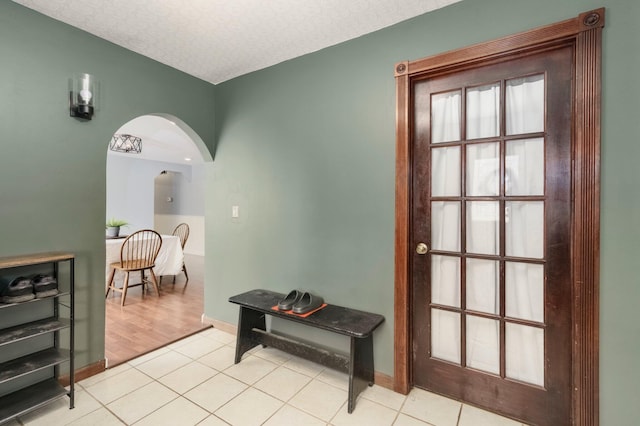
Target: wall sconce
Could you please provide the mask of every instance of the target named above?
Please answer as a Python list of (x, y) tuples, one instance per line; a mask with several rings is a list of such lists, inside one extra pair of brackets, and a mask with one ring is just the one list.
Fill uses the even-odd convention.
[(112, 151), (127, 153), (141, 153), (142, 149), (142, 138), (127, 134), (114, 134), (110, 143), (109, 148)]
[(74, 75), (70, 82), (70, 115), (73, 117), (77, 117), (88, 120), (91, 120), (94, 112), (95, 94), (95, 79), (92, 75), (85, 73), (74, 74)]

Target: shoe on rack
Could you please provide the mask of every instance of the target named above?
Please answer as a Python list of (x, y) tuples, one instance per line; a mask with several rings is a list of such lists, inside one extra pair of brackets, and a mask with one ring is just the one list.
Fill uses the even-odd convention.
[(55, 277), (51, 275), (46, 275), (38, 274), (31, 279), (33, 286), (35, 297), (40, 298), (49, 297), (58, 294), (58, 285), (57, 281)]
[(17, 277), (10, 282), (2, 291), (0, 298), (1, 303), (16, 303), (28, 301), (34, 299), (35, 295), (33, 291), (33, 286), (30, 279), (23, 277)]
[(291, 310), (296, 303), (300, 300), (303, 295), (303, 293), (297, 290), (292, 290), (285, 298), (279, 301), (278, 306), (278, 310), (283, 311), (287, 311)]
[(322, 306), (324, 302), (323, 298), (319, 296), (314, 295), (308, 292), (305, 292), (297, 303), (292, 308), (293, 313), (300, 314), (304, 314), (312, 311)]

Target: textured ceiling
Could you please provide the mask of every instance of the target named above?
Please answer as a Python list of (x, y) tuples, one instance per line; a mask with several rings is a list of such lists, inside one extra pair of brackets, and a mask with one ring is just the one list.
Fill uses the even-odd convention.
[(461, 0), (12, 0), (15, 2), (201, 79), (215, 84), (363, 35)]

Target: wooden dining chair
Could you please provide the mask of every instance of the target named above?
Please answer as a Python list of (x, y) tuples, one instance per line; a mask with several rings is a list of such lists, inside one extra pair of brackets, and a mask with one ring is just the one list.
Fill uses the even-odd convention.
[[(178, 224), (171, 235), (178, 236), (180, 241), (181, 247), (183, 251), (189, 236), (190, 230), (189, 225), (185, 223), (180, 223), (182, 224)], [(183, 260), (182, 270), (184, 273), (186, 278), (185, 285), (187, 284), (189, 279), (186, 267)], [(173, 282), (175, 285), (175, 274), (173, 278)]]
[[(110, 290), (121, 292), (121, 306), (124, 306), (128, 287), (143, 285), (143, 293), (147, 284), (151, 283), (154, 287), (157, 295), (160, 296), (158, 283), (153, 269), (155, 266), (155, 261), (162, 244), (162, 239), (159, 233), (152, 230), (144, 229), (133, 233), (126, 238), (123, 243), (120, 252), (120, 261), (114, 262), (109, 265), (111, 269), (106, 294), (107, 297)], [(125, 274), (123, 286), (120, 288), (116, 286), (114, 279), (116, 271), (123, 271)], [(129, 285), (129, 276), (131, 272), (140, 272), (142, 279), (140, 283)], [(146, 278), (145, 273), (148, 269), (151, 280)]]

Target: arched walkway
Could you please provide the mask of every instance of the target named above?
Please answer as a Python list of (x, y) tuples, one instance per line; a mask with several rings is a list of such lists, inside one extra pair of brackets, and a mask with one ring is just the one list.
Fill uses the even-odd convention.
[[(172, 276), (164, 278), (159, 298), (152, 292), (142, 293), (142, 287), (136, 287), (128, 292), (126, 305), (121, 308), (117, 297), (111, 295), (106, 299), (105, 338), (105, 355), (107, 367), (111, 367), (201, 330), (204, 294), (204, 192), (206, 169), (212, 166), (212, 155), (198, 134), (179, 118), (168, 114), (156, 113), (137, 117), (122, 125), (114, 134), (127, 134), (141, 138), (141, 153), (112, 151), (109, 147), (106, 169), (107, 194), (106, 205), (106, 218), (122, 219), (129, 223), (122, 233), (127, 234), (139, 229), (151, 228), (167, 236), (179, 222), (188, 222), (192, 230), (185, 251), (185, 260), (189, 273), (188, 286), (183, 273), (178, 275), (174, 286)], [(158, 182), (164, 182), (163, 186), (158, 186)]]

